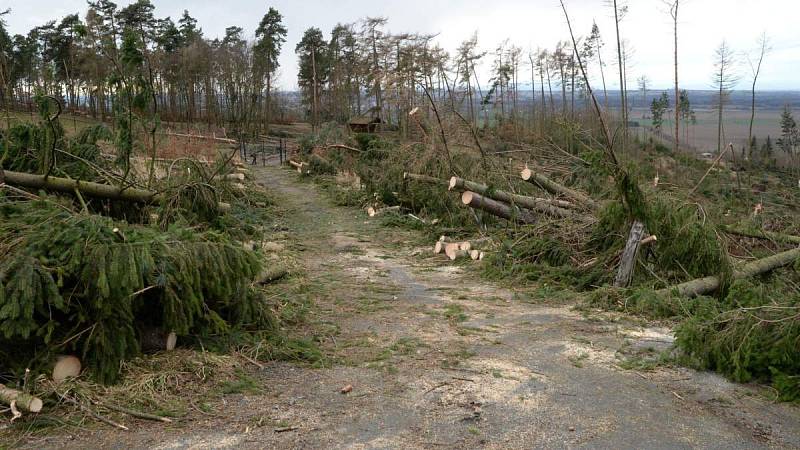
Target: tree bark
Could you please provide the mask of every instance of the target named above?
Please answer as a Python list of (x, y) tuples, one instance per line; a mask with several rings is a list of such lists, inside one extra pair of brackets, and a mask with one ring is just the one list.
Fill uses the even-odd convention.
[[(122, 189), (117, 186), (51, 176), (47, 177), (43, 175), (31, 174), (22, 172), (4, 171), (5, 184), (33, 189), (41, 189), (69, 194), (73, 194), (76, 190), (88, 196), (105, 199), (127, 201), (150, 204), (158, 204), (164, 202), (167, 198), (162, 194), (145, 190), (133, 188)], [(230, 211), (230, 205), (219, 201), (218, 206), (221, 211)]]
[(469, 191), (465, 191), (462, 195), (462, 203), (474, 209), (480, 209), (489, 213), (507, 220), (527, 224), (532, 224), (537, 222), (537, 218), (532, 213), (527, 210), (523, 210), (515, 206), (511, 206), (501, 202), (488, 198), (484, 197), (477, 193)]
[(727, 227), (723, 229), (728, 233), (742, 236), (754, 238), (770, 240), (778, 242), (783, 242), (796, 244), (800, 244), (800, 236), (795, 236), (772, 232), (766, 231), (754, 231), (740, 230)]
[(495, 190), (491, 189), (486, 185), (466, 180), (456, 177), (451, 177), (449, 184), (449, 190), (453, 190), (461, 192), (466, 191), (472, 191), (498, 201), (511, 204), (561, 218), (570, 218), (591, 219), (586, 216), (581, 216), (572, 211), (565, 209), (571, 203), (555, 200), (542, 199), (510, 193), (500, 190)]
[[(797, 248), (768, 257), (750, 262), (744, 265), (741, 269), (734, 271), (733, 275), (733, 279), (742, 279), (769, 272), (776, 269), (793, 263), (800, 258), (800, 248)], [(717, 276), (711, 276), (703, 278), (697, 279), (659, 290), (658, 293), (664, 295), (672, 293), (676, 293), (681, 296), (692, 297), (702, 295), (716, 291), (721, 286), (721, 279)]]
[(446, 180), (433, 177), (426, 175), (410, 173), (406, 172), (403, 176), (404, 180), (412, 180), (429, 184), (444, 186), (448, 186), (448, 181)]
[(143, 353), (153, 353), (161, 351), (170, 351), (174, 350), (177, 342), (177, 335), (173, 332), (168, 332), (157, 327), (148, 327), (141, 329), (139, 334), (140, 342), (140, 347)]
[(598, 210), (600, 205), (588, 196), (582, 193), (566, 187), (553, 181), (541, 174), (533, 172), (530, 168), (525, 168), (521, 173), (521, 178), (525, 181), (532, 183), (549, 192), (556, 195), (560, 194), (571, 199), (577, 203), (586, 207), (592, 210)]
[(617, 275), (614, 283), (615, 287), (627, 287), (631, 281), (639, 248), (642, 242), (642, 237), (644, 233), (644, 224), (640, 221), (636, 220), (633, 224), (621, 259)]
[(20, 410), (28, 412), (37, 413), (42, 410), (43, 403), (41, 399), (14, 389), (8, 388), (0, 384), (0, 402), (10, 406), (13, 401)]

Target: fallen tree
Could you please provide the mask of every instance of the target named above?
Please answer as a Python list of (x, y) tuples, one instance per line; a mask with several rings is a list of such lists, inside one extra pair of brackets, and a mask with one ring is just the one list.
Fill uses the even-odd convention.
[(572, 200), (579, 205), (584, 206), (592, 210), (598, 210), (601, 206), (587, 195), (562, 185), (551, 180), (542, 174), (533, 171), (526, 167), (520, 174), (522, 179), (535, 185), (555, 195), (562, 195)]
[(779, 233), (767, 231), (752, 231), (728, 227), (724, 227), (723, 230), (728, 233), (741, 236), (787, 243), (800, 244), (800, 236), (795, 236)]
[[(749, 262), (744, 265), (739, 269), (734, 271), (732, 275), (733, 279), (743, 279), (766, 273), (781, 267), (789, 265), (800, 259), (800, 247), (761, 259)], [(716, 291), (721, 286), (722, 282), (721, 277), (717, 276), (710, 276), (697, 279), (659, 290), (658, 294), (667, 295), (673, 293), (681, 296), (694, 297), (710, 293)]]
[(525, 224), (532, 224), (537, 222), (537, 218), (529, 211), (494, 200), (483, 196), (477, 193), (470, 191), (466, 191), (461, 195), (462, 203), (474, 209), (479, 209), (510, 221), (519, 222)]
[[(49, 191), (70, 194), (77, 192), (95, 198), (125, 201), (148, 204), (161, 204), (167, 201), (167, 197), (161, 193), (130, 187), (126, 188), (121, 188), (117, 186), (72, 179), (5, 170), (4, 175), (4, 184), (31, 189), (41, 189)], [(228, 203), (218, 202), (218, 209), (223, 212), (229, 211), (231, 207)]]
[(433, 177), (427, 175), (405, 172), (403, 176), (403, 180), (409, 180), (421, 182), (434, 185), (448, 186), (448, 181), (446, 180)]
[(572, 205), (568, 202), (537, 198), (515, 194), (500, 190), (492, 189), (487, 185), (462, 179), (458, 177), (451, 177), (448, 189), (452, 191), (471, 191), (495, 200), (502, 202), (516, 205), (524, 208), (533, 210), (556, 217), (563, 218), (574, 218), (586, 221), (590, 221), (591, 217), (579, 214), (564, 208)]

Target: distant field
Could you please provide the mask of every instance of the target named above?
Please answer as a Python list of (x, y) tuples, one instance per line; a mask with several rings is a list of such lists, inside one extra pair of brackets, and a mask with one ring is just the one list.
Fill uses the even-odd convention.
[[(696, 111), (697, 123), (688, 127), (688, 144), (693, 147), (699, 152), (716, 151), (717, 145), (717, 124), (718, 120), (716, 111), (707, 109)], [(732, 110), (724, 113), (723, 122), (723, 145), (732, 141), (737, 148), (745, 147), (747, 140), (750, 116), (750, 111)], [(757, 110), (752, 134), (757, 137), (759, 144), (763, 143), (768, 135), (775, 141), (780, 134), (780, 117), (782, 110), (772, 109), (768, 110)], [(644, 109), (635, 109), (631, 114), (631, 121), (636, 121), (645, 126), (651, 126), (651, 119), (642, 119)], [(670, 133), (674, 126), (674, 121), (666, 121), (662, 128), (664, 132)], [(684, 130), (681, 130), (681, 139), (685, 138)]]

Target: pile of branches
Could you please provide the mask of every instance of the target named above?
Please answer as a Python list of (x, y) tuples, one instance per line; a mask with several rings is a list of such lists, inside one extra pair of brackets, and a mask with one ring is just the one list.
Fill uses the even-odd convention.
[[(101, 384), (118, 382), (122, 363), (145, 352), (173, 349), (177, 338), (189, 343), (199, 336), (223, 336), (243, 329), (277, 334), (276, 320), (258, 287), (264, 275), (263, 249), (241, 243), (263, 238), (264, 211), (270, 199), (253, 186), (245, 186), (243, 170), (236, 173), (230, 155), (221, 155), (215, 165), (188, 158), (164, 162), (118, 141), (132, 141), (123, 128), (114, 133), (103, 125), (90, 126), (71, 138), (66, 136), (50, 103), (41, 100), (42, 116), (38, 124), (22, 124), (0, 133), (0, 377), (30, 391), (39, 373), (55, 379), (78, 375), (84, 367), (88, 376)], [(22, 410), (37, 412), (42, 403), (20, 391), (0, 386), (0, 402)]]

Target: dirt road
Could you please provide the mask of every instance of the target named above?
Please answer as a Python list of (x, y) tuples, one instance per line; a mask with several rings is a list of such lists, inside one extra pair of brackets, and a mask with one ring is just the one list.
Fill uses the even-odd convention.
[[(668, 330), (642, 328), (633, 321), (608, 315), (582, 314), (572, 309), (576, 300), (544, 300), (485, 282), (406, 243), (416, 237), (410, 232), (378, 227), (360, 211), (336, 207), (311, 184), (298, 181), (295, 173), (275, 168), (257, 168), (253, 172), (263, 184), (280, 195), (289, 212), (286, 223), (302, 244), (301, 259), (312, 282), (308, 292), (315, 304), (314, 325), (326, 330), (322, 345), (332, 364), (318, 369), (290, 363), (271, 363), (255, 374), (263, 392), (227, 396), (214, 417), (190, 417), (170, 425), (139, 423), (128, 433), (99, 428), (87, 434), (42, 440), (39, 445), (80, 448), (517, 448), (800, 448), (800, 411), (794, 406), (772, 403), (753, 388), (731, 384), (717, 376), (678, 368), (657, 368), (651, 371), (624, 370), (627, 354), (668, 349), (671, 339)], [(352, 384), (352, 392), (343, 395), (339, 389)]]

